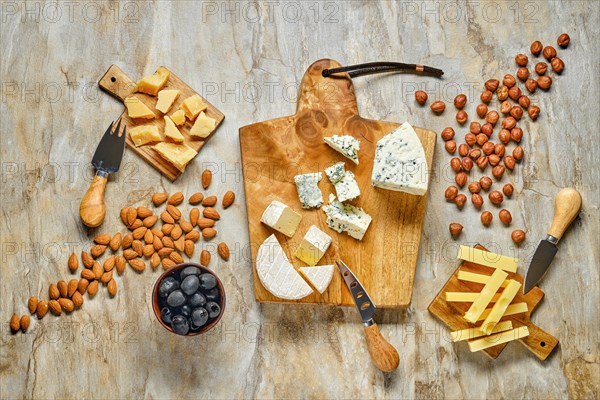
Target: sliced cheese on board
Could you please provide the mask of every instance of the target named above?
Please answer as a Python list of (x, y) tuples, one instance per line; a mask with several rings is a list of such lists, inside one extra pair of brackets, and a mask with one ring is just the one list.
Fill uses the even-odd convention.
[(139, 125), (134, 127), (127, 131), (135, 146), (138, 147), (148, 143), (157, 142), (163, 141), (156, 125)]
[(184, 137), (170, 117), (165, 115), (164, 118), (165, 124), (165, 128), (164, 132), (165, 136), (171, 140), (176, 143), (183, 143), (184, 139)]
[(158, 153), (161, 156), (182, 172), (184, 172), (186, 165), (198, 154), (195, 150), (184, 144), (168, 143), (162, 142), (157, 144), (153, 147)]
[[(471, 282), (483, 284), (487, 283), (490, 277), (489, 275), (474, 273), (466, 271), (458, 271), (457, 278), (459, 280)], [(505, 280), (501, 286), (503, 288), (507, 286), (510, 280)]]
[(330, 137), (324, 137), (324, 141), (332, 148), (340, 153), (344, 156), (352, 161), (356, 164), (359, 165), (358, 153), (360, 146), (360, 141), (352, 136), (346, 135), (347, 136), (339, 135), (334, 135)]
[(157, 96), (158, 92), (165, 86), (170, 76), (169, 70), (163, 67), (159, 67), (153, 75), (146, 76), (139, 81), (137, 83), (136, 91), (148, 94), (153, 96)]
[(186, 119), (185, 114), (186, 113), (182, 110), (177, 110), (170, 116), (173, 122), (178, 126), (180, 126), (184, 124)]
[(477, 264), (487, 266), (493, 268), (505, 270), (513, 273), (517, 271), (518, 263), (518, 259), (493, 253), (470, 247), (461, 245), (458, 252), (457, 258)]
[(469, 347), (471, 352), (479, 351), (491, 347), (504, 343), (505, 343), (523, 338), (529, 335), (529, 331), (527, 326), (524, 326), (511, 330), (499, 333), (479, 339), (477, 339), (468, 342)]
[[(445, 292), (445, 298), (447, 302), (474, 302), (478, 298), (479, 294), (478, 292)], [(500, 295), (501, 294), (497, 293), (491, 298), (490, 302), (496, 302)]]
[[(528, 307), (527, 303), (523, 302), (519, 303), (510, 304), (507, 308), (503, 316), (508, 316), (526, 312), (528, 311)], [(482, 321), (486, 319), (490, 312), (491, 312), (492, 308), (487, 308), (481, 315), (478, 319), (478, 321)], [(493, 299), (492, 302), (494, 301)]]
[(323, 256), (329, 247), (333, 239), (314, 225), (312, 225), (307, 232), (296, 252), (296, 257), (306, 263), (307, 265), (312, 266), (316, 265)]
[(132, 96), (125, 98), (124, 103), (128, 111), (128, 116), (132, 118), (143, 119), (153, 119), (156, 115), (140, 100), (137, 97)]
[(304, 276), (321, 294), (324, 293), (330, 284), (334, 274), (335, 269), (333, 265), (323, 265), (325, 266), (300, 267), (300, 271)]
[(292, 300), (297, 300), (305, 297), (313, 293), (312, 289), (294, 268), (287, 258), (281, 246), (274, 235), (271, 235), (263, 242), (257, 252), (256, 263), (257, 276), (265, 289), (275, 296), (283, 299)]
[[(473, 328), (468, 328), (456, 331), (450, 333), (452, 341), (454, 342), (466, 340), (469, 340), (483, 336), (487, 336), (488, 334), (482, 331), (481, 327), (475, 327)], [(511, 321), (504, 321), (497, 324), (493, 329), (493, 333), (496, 333), (512, 329), (513, 326)]]
[(471, 305), (469, 309), (465, 314), (464, 318), (470, 322), (475, 323), (483, 311), (486, 309), (492, 298), (497, 292), (501, 285), (508, 275), (507, 273), (500, 269), (496, 269), (475, 300)]
[(158, 97), (157, 102), (155, 108), (164, 114), (166, 114), (180, 95), (180, 90), (162, 90), (158, 92)]
[(195, 137), (204, 138), (208, 137), (216, 128), (216, 119), (210, 117), (206, 115), (204, 111), (202, 111), (197, 118), (194, 124), (189, 132), (190, 135)]
[(189, 97), (184, 100), (181, 105), (181, 109), (185, 112), (186, 117), (192, 122), (201, 112), (206, 110), (208, 106), (202, 99), (199, 95), (195, 94), (195, 95)]
[(285, 204), (274, 199), (265, 210), (261, 218), (261, 222), (275, 230), (289, 237), (292, 237), (296, 231), (299, 224), (302, 218), (301, 215), (296, 212)]
[(491, 334), (494, 328), (506, 311), (507, 308), (518, 292), (521, 286), (519, 282), (515, 280), (509, 280), (508, 284), (494, 305), (486, 318), (482, 324), (482, 329), (487, 335)]

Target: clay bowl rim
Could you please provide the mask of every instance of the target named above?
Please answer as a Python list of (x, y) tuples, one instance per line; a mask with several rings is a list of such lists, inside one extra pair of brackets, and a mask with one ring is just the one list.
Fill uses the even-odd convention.
[(159, 288), (160, 282), (173, 273), (181, 270), (189, 266), (193, 266), (201, 269), (203, 273), (210, 273), (216, 278), (217, 286), (219, 289), (220, 295), (220, 299), (219, 303), (221, 311), (218, 317), (208, 325), (206, 325), (197, 331), (190, 331), (185, 335), (177, 335), (180, 336), (194, 336), (205, 333), (212, 329), (221, 319), (225, 309), (225, 291), (221, 281), (215, 272), (199, 264), (191, 262), (176, 265), (162, 273), (157, 279), (153, 287), (152, 302), (153, 310), (156, 318), (162, 326), (170, 332), (175, 334), (171, 327), (163, 321), (160, 315), (160, 310), (158, 290)]

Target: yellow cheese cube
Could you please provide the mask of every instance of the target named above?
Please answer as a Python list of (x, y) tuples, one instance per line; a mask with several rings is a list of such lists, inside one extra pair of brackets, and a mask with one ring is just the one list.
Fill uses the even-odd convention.
[(163, 67), (159, 67), (156, 72), (152, 75), (147, 76), (138, 81), (136, 91), (144, 93), (151, 95), (156, 96), (161, 89), (165, 86), (169, 78), (170, 73), (167, 69)]
[(184, 137), (180, 132), (175, 124), (171, 119), (169, 116), (164, 116), (165, 126), (165, 130), (164, 132), (166, 137), (177, 143), (181, 143), (184, 141)]
[(184, 124), (185, 122), (185, 114), (183, 110), (177, 110), (177, 111), (173, 113), (170, 117), (173, 122), (178, 126), (180, 126)]
[(154, 142), (159, 142), (163, 140), (156, 125), (142, 125), (140, 126), (136, 126), (128, 130), (128, 135), (129, 134), (136, 147), (149, 143)]
[(190, 135), (196, 137), (205, 138), (211, 134), (214, 130), (216, 126), (216, 119), (209, 117), (203, 112), (201, 112), (190, 131)]
[(200, 96), (196, 94), (190, 97), (186, 98), (183, 102), (181, 106), (182, 110), (184, 111), (187, 118), (192, 121), (203, 111), (207, 109), (207, 104), (203, 102)]
[(131, 96), (126, 98), (124, 102), (127, 109), (129, 117), (134, 118), (147, 119), (151, 119), (155, 118), (155, 114), (139, 99), (135, 97)]
[(164, 114), (166, 114), (173, 104), (176, 101), (180, 94), (179, 90), (162, 90), (158, 92), (158, 97), (157, 102), (155, 108)]
[(154, 148), (162, 157), (173, 165), (183, 173), (187, 165), (197, 154), (195, 150), (184, 144), (178, 144), (161, 142), (154, 146)]

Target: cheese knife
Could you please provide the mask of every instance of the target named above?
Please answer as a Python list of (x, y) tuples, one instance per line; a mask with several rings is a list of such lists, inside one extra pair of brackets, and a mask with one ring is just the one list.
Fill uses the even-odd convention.
[(114, 123), (113, 121), (104, 134), (96, 150), (92, 160), (92, 165), (96, 168), (96, 173), (88, 189), (81, 202), (79, 213), (83, 224), (91, 228), (95, 228), (102, 224), (105, 217), (106, 209), (104, 199), (108, 175), (117, 172), (119, 169), (124, 150), (126, 134), (126, 125), (119, 136), (121, 120), (120, 119), (113, 131)]
[(336, 263), (347, 286), (351, 293), (364, 325), (364, 329), (369, 353), (376, 367), (384, 372), (390, 372), (395, 370), (399, 364), (399, 355), (397, 351), (382, 335), (377, 325), (373, 319), (376, 308), (368, 294), (356, 277), (343, 261), (337, 259)]
[(554, 210), (554, 217), (545, 239), (541, 240), (533, 256), (525, 278), (524, 294), (530, 291), (540, 280), (546, 272), (558, 249), (557, 244), (580, 210), (582, 202), (581, 195), (574, 188), (565, 188), (560, 190), (555, 199)]

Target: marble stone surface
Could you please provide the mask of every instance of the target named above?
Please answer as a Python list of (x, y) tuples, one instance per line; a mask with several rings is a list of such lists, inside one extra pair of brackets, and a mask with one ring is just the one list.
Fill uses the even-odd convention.
[[(599, 398), (599, 181), (597, 132), (599, 120), (599, 9), (596, 1), (425, 2), (399, 1), (282, 1), (278, 2), (172, 1), (76, 1), (71, 2), (1, 1), (1, 209), (0, 318), (3, 322), (0, 362), (0, 397), (11, 398)], [(538, 122), (523, 119), (525, 162), (501, 181), (515, 184), (515, 195), (505, 205), (513, 214), (513, 226), (484, 228), (470, 202), (461, 213), (444, 201), (443, 190), (453, 181), (447, 167), (450, 157), (438, 140), (412, 304), (406, 310), (380, 310), (377, 317), (383, 333), (400, 352), (402, 362), (396, 372), (384, 375), (371, 365), (356, 310), (333, 307), (259, 304), (254, 301), (238, 138), (239, 126), (294, 113), (297, 86), (306, 67), (319, 58), (332, 57), (345, 65), (378, 60), (417, 62), (444, 69), (443, 80), (404, 74), (355, 78), (360, 113), (367, 118), (405, 121), (440, 132), (448, 124), (462, 136), (463, 131), (454, 121), (453, 97), (460, 92), (476, 98), (485, 79), (516, 72), (513, 57), (536, 39), (552, 45), (563, 31), (573, 38), (568, 50), (558, 50), (567, 67), (548, 92), (532, 96), (542, 111)], [(158, 272), (136, 273), (129, 269), (117, 279), (119, 294), (111, 300), (104, 289), (71, 316), (34, 318), (27, 334), (10, 335), (7, 323), (13, 311), (24, 314), (29, 295), (46, 296), (48, 283), (70, 277), (66, 264), (70, 252), (88, 248), (93, 235), (124, 230), (117, 215), (122, 206), (148, 205), (153, 191), (193, 193), (200, 188), (200, 173), (206, 166), (217, 170), (212, 192), (220, 194), (232, 188), (239, 196), (220, 224), (219, 237), (230, 243), (233, 258), (227, 263), (214, 259), (212, 267), (223, 280), (228, 294), (226, 312), (218, 328), (203, 337), (183, 338), (168, 333), (154, 320), (149, 293)], [(427, 313), (428, 304), (457, 266), (450, 249), (456, 244), (447, 233), (448, 223), (456, 221), (466, 226), (459, 243), (476, 243), (527, 260), (551, 223), (553, 196), (564, 186), (575, 186), (583, 196), (583, 210), (561, 243), (558, 256), (541, 285), (547, 294), (533, 321), (561, 340), (560, 346), (546, 362), (540, 362), (520, 344), (510, 344), (496, 361), (469, 352), (465, 343), (450, 344), (445, 328)], [(135, 79), (165, 64), (227, 115), (224, 124), (178, 182), (171, 183), (129, 151), (125, 152), (121, 172), (107, 185), (108, 216), (97, 230), (84, 229), (78, 219), (78, 205), (93, 173), (89, 165), (98, 137), (123, 106), (98, 89), (96, 82), (113, 62)], [(441, 118), (415, 104), (413, 92), (419, 87), (449, 104)], [(514, 247), (509, 234), (515, 228), (525, 229), (529, 234), (523, 246)], [(474, 117), (475, 100), (466, 109)]]

